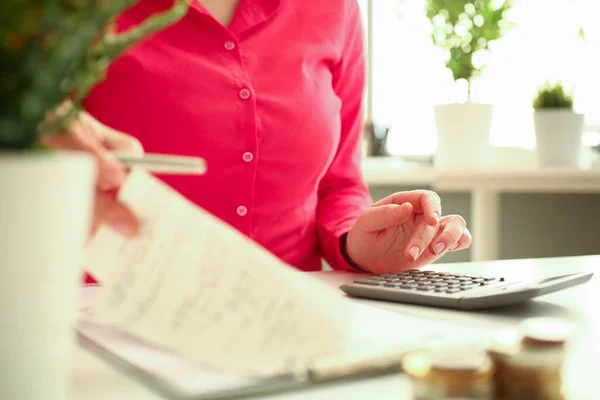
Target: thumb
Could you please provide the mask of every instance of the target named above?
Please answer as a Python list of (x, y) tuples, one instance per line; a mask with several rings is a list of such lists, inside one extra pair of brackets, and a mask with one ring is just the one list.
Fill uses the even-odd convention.
[(97, 230), (99, 226), (105, 224), (110, 226), (129, 238), (137, 235), (139, 231), (139, 221), (132, 211), (109, 194), (97, 190), (96, 196), (92, 229), (92, 235)]
[(404, 203), (400, 205), (392, 204), (370, 207), (372, 208), (367, 209), (357, 222), (357, 228), (365, 232), (372, 232), (379, 231), (407, 222), (411, 216), (413, 211), (413, 206), (409, 203)]

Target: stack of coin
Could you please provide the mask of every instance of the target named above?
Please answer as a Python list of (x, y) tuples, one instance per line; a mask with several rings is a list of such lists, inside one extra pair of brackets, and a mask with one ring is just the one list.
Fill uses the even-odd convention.
[(461, 399), (476, 400), (494, 400), (493, 378), (494, 374), (494, 367), (491, 359), (481, 347), (474, 346), (466, 347), (440, 347), (412, 352), (403, 358), (403, 370), (411, 378), (413, 389), (413, 400), (421, 400)]
[(507, 400), (564, 400), (561, 375), (565, 352), (565, 345), (572, 329), (569, 324), (561, 320), (541, 318), (535, 318), (524, 322), (518, 329), (499, 332), (489, 345), (488, 353), (494, 362), (495, 374), (496, 399)]

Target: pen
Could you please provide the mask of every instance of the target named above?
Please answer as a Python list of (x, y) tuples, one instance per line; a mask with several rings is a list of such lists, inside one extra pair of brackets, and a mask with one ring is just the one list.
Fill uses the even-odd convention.
[(203, 175), (206, 171), (206, 164), (205, 160), (199, 157), (183, 156), (156, 154), (145, 154), (141, 156), (136, 156), (120, 153), (113, 153), (119, 162), (130, 168), (141, 168), (151, 172), (166, 174), (193, 175)]

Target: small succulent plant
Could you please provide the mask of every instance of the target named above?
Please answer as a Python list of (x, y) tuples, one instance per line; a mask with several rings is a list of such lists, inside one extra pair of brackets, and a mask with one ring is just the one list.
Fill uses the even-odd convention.
[(567, 92), (564, 88), (562, 82), (557, 82), (553, 84), (548, 81), (546, 81), (545, 85), (538, 89), (537, 93), (532, 103), (534, 109), (564, 108), (572, 109), (574, 104), (573, 95), (571, 92)]

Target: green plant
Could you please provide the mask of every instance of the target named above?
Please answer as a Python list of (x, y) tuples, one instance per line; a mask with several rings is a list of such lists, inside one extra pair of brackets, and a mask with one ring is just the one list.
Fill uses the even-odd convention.
[(558, 82), (552, 85), (549, 81), (546, 81), (545, 85), (538, 89), (537, 93), (532, 103), (534, 109), (563, 108), (572, 109), (574, 102), (572, 92), (567, 92), (564, 88), (562, 82)]
[(506, 14), (512, 7), (515, 0), (427, 0), (426, 14), (432, 24), (432, 39), (433, 43), (447, 52), (447, 59), (446, 66), (451, 70), (455, 81), (462, 79), (466, 80), (468, 89), (467, 97), (470, 101), (472, 79), (483, 71), (485, 64), (474, 62), (474, 57), (489, 50), (490, 43), (501, 38), (513, 25), (507, 18)]
[[(91, 89), (103, 79), (108, 66), (127, 49), (152, 34), (178, 21), (187, 12), (190, 0), (175, 0), (171, 8), (151, 16), (137, 26), (118, 34), (115, 30), (115, 18), (139, 0), (0, 0), (0, 149), (15, 150), (26, 150), (35, 147), (46, 132), (60, 133), (64, 131), (64, 127), (81, 109), (81, 104)], [(70, 97), (74, 106), (69, 111), (50, 124), (44, 123), (45, 115)]]

